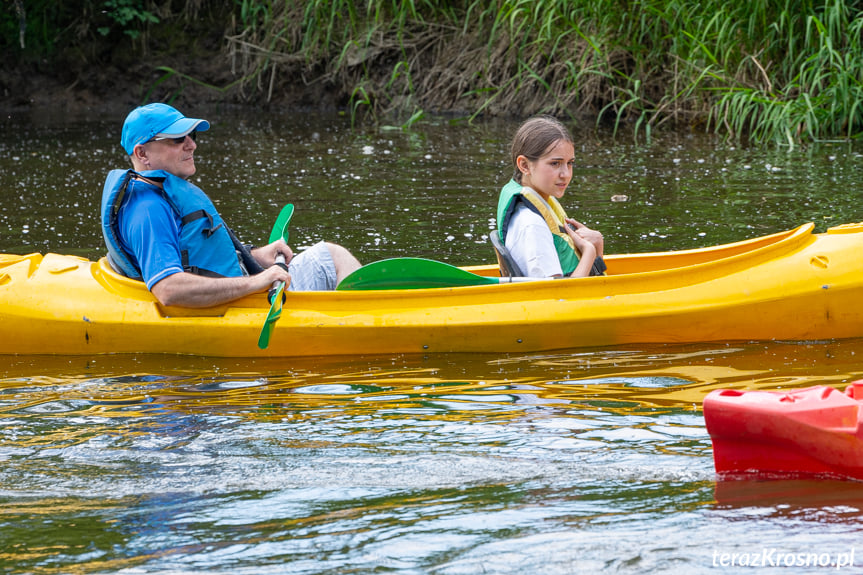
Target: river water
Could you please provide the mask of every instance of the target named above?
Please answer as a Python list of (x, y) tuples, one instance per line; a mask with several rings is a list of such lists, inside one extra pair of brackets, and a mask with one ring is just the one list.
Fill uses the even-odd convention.
[[(636, 346), (523, 355), (464, 354), (247, 360), (173, 356), (0, 357), (0, 568), (5, 573), (288, 573), (292, 574), (677, 573), (751, 572), (757, 559), (764, 573), (821, 573), (832, 568), (811, 562), (863, 564), (863, 549), (856, 550), (863, 517), (863, 484), (838, 480), (717, 481), (700, 405), (705, 394), (716, 388), (777, 389), (826, 383), (840, 387), (863, 376), (863, 340)], [(206, 189), (243, 239), (261, 242), (284, 202), (296, 205), (290, 236), (297, 249), (324, 238), (345, 245), (366, 262), (393, 256), (425, 256), (455, 264), (491, 263), (494, 256), (488, 241), (497, 190), (508, 179), (507, 141), (517, 125), (503, 120), (472, 125), (450, 119), (429, 120), (411, 130), (352, 128), (348, 117), (210, 109), (186, 112), (208, 118), (214, 127), (198, 139), (196, 182)], [(572, 215), (605, 234), (607, 253), (693, 248), (762, 235), (814, 221), (816, 230), (861, 219), (861, 146), (831, 142), (796, 150), (738, 147), (697, 135), (664, 135), (648, 146), (615, 140), (586, 126), (578, 132), (576, 176), (563, 202)], [(0, 252), (59, 252), (98, 258), (103, 252), (96, 216), (105, 171), (126, 166), (118, 142), (122, 116), (92, 120), (56, 114), (8, 117), (0, 127)], [(810, 566), (786, 567), (788, 553), (809, 555)]]

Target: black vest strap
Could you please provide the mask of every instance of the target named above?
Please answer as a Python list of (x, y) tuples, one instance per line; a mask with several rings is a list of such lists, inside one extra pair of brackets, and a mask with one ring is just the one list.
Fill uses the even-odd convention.
[(233, 243), (242, 267), (247, 271), (249, 275), (255, 275), (264, 271), (264, 269), (251, 254), (250, 248), (243, 244), (242, 244), (233, 231), (229, 227), (225, 227)]
[(226, 276), (197, 266), (190, 266), (189, 261), (188, 250), (181, 250), (181, 260), (184, 271), (190, 273), (201, 276), (213, 278), (221, 278)]
[(213, 216), (207, 212), (203, 208), (189, 213), (182, 217), (181, 224), (184, 225), (196, 220), (206, 218), (209, 222), (209, 226), (202, 231), (208, 238), (223, 225), (221, 224), (213, 228)]

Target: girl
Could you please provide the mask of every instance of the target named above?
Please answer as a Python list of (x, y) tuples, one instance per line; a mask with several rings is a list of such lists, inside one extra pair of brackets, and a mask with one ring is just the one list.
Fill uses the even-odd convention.
[(582, 277), (602, 274), (605, 268), (601, 258), (603, 251), (603, 238), (600, 233), (567, 216), (557, 200), (563, 196), (571, 179), (574, 160), (574, 144), (568, 131), (556, 118), (540, 116), (529, 119), (520, 126), (513, 139), (511, 153), (514, 169), (514, 177), (501, 191), (497, 213), (498, 233), (518, 266), (528, 277)]

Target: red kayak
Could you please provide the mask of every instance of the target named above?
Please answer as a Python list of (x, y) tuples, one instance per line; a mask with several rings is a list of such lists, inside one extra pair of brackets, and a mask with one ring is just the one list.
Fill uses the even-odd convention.
[(712, 440), (716, 473), (723, 479), (739, 477), (784, 477), (829, 476), (863, 480), (863, 408), (863, 379), (850, 384), (843, 393), (832, 387), (820, 386), (788, 391), (757, 391), (715, 390), (706, 396), (703, 405), (706, 426)]

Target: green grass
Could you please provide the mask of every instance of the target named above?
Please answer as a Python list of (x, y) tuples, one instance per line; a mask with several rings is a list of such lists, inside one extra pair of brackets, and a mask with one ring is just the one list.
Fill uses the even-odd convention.
[[(280, 82), (302, 80), (332, 86), (355, 119), (364, 116), (380, 122), (403, 118), (408, 126), (426, 113), (453, 112), (467, 116), (553, 114), (575, 118), (596, 117), (596, 122), (637, 138), (648, 138), (658, 129), (711, 130), (730, 138), (792, 146), (807, 141), (860, 138), (863, 127), (863, 45), (863, 1), (859, 0), (362, 0), (235, 0), (232, 31), (226, 36), (227, 56), (237, 73), (239, 90), (267, 101), (280, 91)], [(17, 42), (17, 19), (11, 10), (1, 22), (5, 49)], [(148, 0), (124, 0), (142, 14), (155, 9)], [(175, 1), (171, 4), (203, 10), (210, 4), (205, 0)], [(133, 37), (136, 25), (145, 30), (149, 23), (125, 20), (122, 32)], [(45, 1), (21, 0), (44, 11)], [(50, 37), (40, 19), (41, 37)]]
[(860, 137), (863, 128), (861, 28), (863, 21), (857, 2), (827, 1), (708, 0), (704, 1), (520, 0), (445, 2), (434, 0), (402, 3), (390, 0), (307, 0), (301, 19), (280, 18), (293, 2), (267, 4), (272, 14), (258, 22), (245, 21), (244, 28), (266, 29), (268, 24), (293, 28), (294, 43), (281, 45), (282, 54), (303, 55), (305, 64), (344, 86), (354, 113), (415, 115), (418, 109), (459, 109), (469, 114), (511, 114), (523, 116), (541, 112), (577, 116), (589, 114), (619, 130), (644, 138), (660, 127), (712, 130), (730, 137), (792, 145), (806, 141)]

